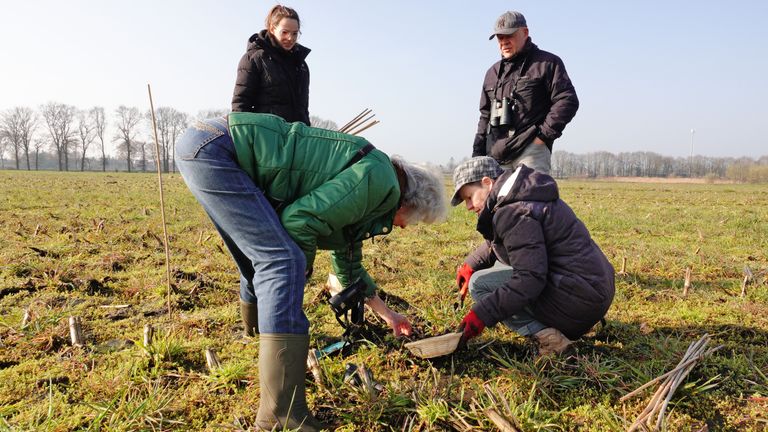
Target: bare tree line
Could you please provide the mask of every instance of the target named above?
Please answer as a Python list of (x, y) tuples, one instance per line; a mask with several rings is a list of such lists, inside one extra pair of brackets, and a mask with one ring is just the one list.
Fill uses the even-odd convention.
[[(104, 108), (97, 106), (87, 109), (80, 109), (68, 104), (50, 102), (39, 107), (37, 111), (27, 107), (17, 107), (0, 112), (0, 168), (5, 168), (7, 153), (17, 170), (57, 169), (61, 171), (80, 170), (96, 170), (107, 171), (108, 166), (128, 172), (154, 170), (155, 155), (150, 112), (122, 105), (116, 108), (110, 121)], [(174, 161), (176, 141), (189, 124), (190, 116), (173, 107), (157, 107), (156, 114), (161, 169), (165, 172), (175, 171)], [(335, 122), (312, 116), (311, 121), (313, 126), (335, 129), (339, 128)], [(210, 118), (225, 115), (228, 110), (214, 110), (200, 111), (196, 118)], [(112, 137), (107, 136), (108, 125), (115, 131)], [(115, 154), (110, 154), (108, 148), (110, 143), (114, 144)], [(91, 165), (98, 161), (98, 168)], [(51, 167), (51, 159), (56, 161)]]
[[(53, 158), (55, 168), (61, 171), (95, 169), (106, 171), (108, 166), (128, 172), (154, 170), (155, 156), (151, 131), (151, 113), (141, 111), (135, 107), (120, 106), (114, 110), (111, 120), (114, 134), (107, 137), (108, 119), (104, 107), (81, 109), (63, 103), (49, 102), (36, 111), (28, 107), (15, 107), (0, 113), (0, 168), (5, 168), (5, 157), (7, 153), (17, 170), (54, 169), (50, 165)], [(552, 174), (557, 178), (572, 177), (686, 177), (724, 179), (746, 182), (768, 182), (768, 155), (757, 158), (708, 157), (699, 155), (692, 157), (670, 157), (651, 152), (624, 152), (616, 154), (605, 151), (579, 154), (558, 150), (552, 155)], [(159, 107), (156, 112), (161, 169), (165, 172), (176, 171), (173, 164), (175, 143), (188, 124), (191, 116), (171, 107)], [(335, 122), (312, 116), (311, 125), (334, 130), (339, 128)], [(197, 118), (207, 118), (225, 115), (227, 110), (209, 110), (198, 113)], [(110, 142), (115, 144), (115, 155), (110, 154), (107, 149)], [(451, 158), (446, 169), (450, 172), (456, 163)]]
[(563, 151), (555, 151), (552, 156), (552, 172), (555, 177), (682, 177), (718, 179), (727, 179), (745, 182), (768, 182), (768, 155), (755, 159), (747, 157), (736, 158), (730, 157), (710, 157), (698, 155), (691, 157), (670, 157), (651, 152), (624, 152), (617, 154), (602, 151), (583, 154), (576, 154)]
[[(50, 102), (34, 110), (28, 107), (17, 107), (0, 112), (0, 167), (5, 169), (6, 153), (13, 162), (16, 169), (36, 170), (41, 168), (41, 163), (48, 163), (52, 156), (55, 160), (55, 168), (61, 171), (96, 169), (90, 162), (97, 162), (100, 169), (106, 172), (109, 161), (116, 166), (116, 161), (121, 160), (120, 169), (147, 171), (156, 160), (154, 148), (149, 146), (151, 134), (151, 114), (134, 107), (118, 106), (109, 120), (105, 108), (97, 106), (87, 109), (80, 109), (68, 104)], [(173, 169), (173, 148), (177, 139), (187, 126), (190, 116), (171, 107), (161, 107), (157, 109), (158, 132), (161, 155), (160, 165), (167, 172)], [(214, 110), (203, 113), (221, 115), (227, 112), (222, 110)], [(110, 125), (115, 132), (111, 137), (106, 135)], [(115, 155), (109, 151), (110, 143), (114, 144)]]

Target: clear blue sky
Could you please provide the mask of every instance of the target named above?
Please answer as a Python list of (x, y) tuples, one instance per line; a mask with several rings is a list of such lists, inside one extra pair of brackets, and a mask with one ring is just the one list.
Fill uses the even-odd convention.
[[(301, 43), (313, 50), (307, 59), (311, 72), (310, 113), (342, 124), (366, 107), (373, 109), (381, 123), (363, 134), (379, 148), (415, 161), (440, 163), (469, 156), (478, 116), (477, 107), (484, 71), (499, 58), (497, 42), (488, 40), (495, 18), (508, 8), (525, 13), (532, 39), (539, 47), (562, 57), (582, 103), (578, 113), (554, 148), (577, 153), (596, 151), (651, 151), (671, 156), (688, 156), (693, 128), (695, 153), (710, 156), (758, 156), (768, 154), (768, 140), (763, 132), (768, 108), (768, 1), (713, 2), (709, 1), (482, 1), (298, 1), (284, 2), (298, 10), (303, 22)], [(36, 107), (51, 100), (85, 108), (100, 104), (111, 113), (119, 104), (149, 109), (146, 84), (151, 82), (156, 106), (171, 106), (194, 115), (200, 110), (229, 107), (236, 67), (249, 36), (263, 28), (263, 19), (273, 1), (33, 0), (6, 2), (2, 7), (0, 71), (0, 110), (20, 106)]]

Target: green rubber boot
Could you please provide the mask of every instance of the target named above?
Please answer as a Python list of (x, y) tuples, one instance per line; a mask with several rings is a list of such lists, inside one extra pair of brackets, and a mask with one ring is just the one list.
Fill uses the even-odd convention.
[(259, 334), (258, 327), (258, 313), (257, 304), (244, 302), (241, 298), (240, 303), (241, 317), (244, 328), (244, 335), (252, 337)]
[(260, 334), (259, 363), (260, 395), (260, 404), (256, 420), (256, 426), (264, 430), (273, 430), (276, 425), (278, 430), (287, 429), (313, 432), (322, 430), (327, 427), (312, 416), (307, 407), (305, 395), (306, 364), (308, 352), (309, 335), (283, 334)]

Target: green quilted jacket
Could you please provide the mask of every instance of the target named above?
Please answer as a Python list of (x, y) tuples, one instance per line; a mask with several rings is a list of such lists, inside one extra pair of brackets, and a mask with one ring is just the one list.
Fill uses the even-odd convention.
[(390, 233), (400, 194), (400, 190), (394, 168), (387, 154), (375, 149), (350, 167), (343, 169), (359, 150), (369, 143), (365, 139), (324, 129), (309, 127), (300, 122), (288, 123), (275, 115), (237, 112), (228, 114), (229, 130), (236, 149), (238, 163), (262, 190), (278, 213), (283, 226), (306, 255), (308, 269), (312, 269), (317, 249), (331, 250), (333, 267), (342, 284), (347, 286), (359, 277), (367, 283), (367, 296), (373, 295), (377, 286), (362, 266), (362, 240)]

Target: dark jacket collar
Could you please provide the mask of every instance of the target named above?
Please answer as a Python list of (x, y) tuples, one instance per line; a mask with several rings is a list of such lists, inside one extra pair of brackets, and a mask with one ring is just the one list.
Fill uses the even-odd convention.
[(496, 181), (486, 201), (484, 209), (479, 213), (477, 229), (486, 239), (493, 240), (493, 217), (500, 208), (520, 201), (549, 202), (559, 199), (559, 192), (555, 180), (550, 176), (541, 172), (535, 171), (521, 163), (515, 171), (507, 170)]
[(530, 37), (528, 37), (522, 49), (517, 53), (513, 56), (509, 58), (502, 58), (501, 63), (516, 63), (520, 60), (524, 59), (533, 51), (538, 50), (538, 47), (532, 41)]
[(264, 50), (265, 52), (287, 58), (290, 58), (299, 63), (303, 62), (311, 51), (310, 49), (298, 43), (289, 51), (284, 50), (265, 29), (252, 35), (248, 41), (247, 51), (258, 49)]

